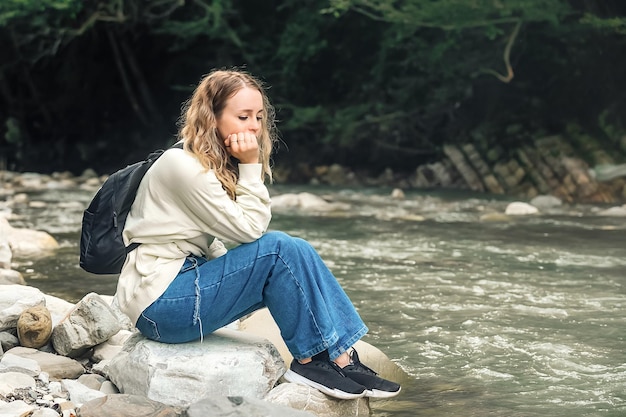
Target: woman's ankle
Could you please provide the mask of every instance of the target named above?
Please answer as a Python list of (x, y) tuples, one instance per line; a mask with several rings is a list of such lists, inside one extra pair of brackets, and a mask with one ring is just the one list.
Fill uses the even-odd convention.
[(349, 353), (345, 352), (338, 357), (332, 362), (335, 362), (339, 367), (343, 368), (351, 363), (351, 359)]
[[(333, 362), (343, 369), (346, 366), (351, 364), (351, 355), (347, 352), (343, 352), (340, 356), (333, 360)], [(312, 357), (302, 359), (298, 359), (298, 362), (303, 365), (309, 363), (319, 355), (321, 357), (325, 357), (328, 361), (328, 356), (325, 351), (320, 354), (316, 355)]]

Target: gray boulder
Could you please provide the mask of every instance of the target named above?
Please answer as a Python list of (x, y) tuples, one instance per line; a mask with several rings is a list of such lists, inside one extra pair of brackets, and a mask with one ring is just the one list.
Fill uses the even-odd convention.
[(51, 235), (46, 232), (21, 228), (13, 228), (6, 219), (0, 216), (0, 234), (6, 237), (13, 256), (27, 257), (32, 256), (38, 256), (42, 254), (51, 254), (59, 248), (59, 244)]
[(185, 415), (183, 410), (179, 408), (168, 406), (160, 402), (148, 399), (142, 396), (122, 394), (112, 394), (86, 402), (78, 409), (80, 417), (126, 417), (130, 416), (137, 417), (182, 417)]
[(371, 411), (368, 398), (359, 398), (352, 400), (341, 400), (330, 397), (322, 393), (318, 390), (307, 386), (291, 383), (283, 383), (276, 387), (266, 396), (264, 400), (272, 403), (279, 404), (295, 409), (311, 411), (315, 416), (334, 417), (361, 416), (371, 416)]
[(78, 357), (94, 346), (104, 342), (120, 331), (121, 327), (116, 315), (109, 305), (96, 293), (89, 293), (80, 301), (76, 305), (60, 323), (54, 327), (51, 339), (53, 347), (59, 354), (70, 357)]
[(264, 417), (268, 416), (277, 417), (314, 417), (317, 415), (304, 411), (300, 411), (293, 408), (267, 402), (253, 398), (248, 398), (236, 396), (228, 397), (212, 397), (201, 400), (191, 405), (187, 410), (187, 417)]
[(168, 344), (151, 341), (137, 333), (126, 341), (123, 351), (103, 367), (102, 371), (119, 389), (121, 393), (139, 395), (174, 406), (187, 406), (204, 398), (210, 393), (214, 396), (238, 396), (262, 399), (275, 385), (278, 380), (285, 372), (285, 365), (275, 347), (265, 339), (234, 330), (223, 328), (208, 336), (202, 341), (180, 344)]
[(68, 378), (72, 379), (77, 378), (82, 375), (85, 371), (84, 367), (77, 361), (73, 359), (51, 353), (41, 351), (36, 349), (23, 347), (19, 346), (12, 349), (6, 353), (36, 362), (41, 370), (47, 373), (51, 380)]
[(9, 269), (0, 268), (0, 285), (14, 285), (12, 284), (21, 285), (26, 285), (26, 282), (21, 273), (17, 271)]

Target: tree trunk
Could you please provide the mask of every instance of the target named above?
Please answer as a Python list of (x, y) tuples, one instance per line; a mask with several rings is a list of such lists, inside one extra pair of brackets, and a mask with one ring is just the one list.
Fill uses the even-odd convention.
[(106, 31), (114, 56), (116, 65), (128, 99), (134, 112), (135, 112), (142, 123), (147, 126), (150, 124), (148, 119), (144, 113), (133, 89), (123, 62), (119, 47), (115, 36), (110, 29)]

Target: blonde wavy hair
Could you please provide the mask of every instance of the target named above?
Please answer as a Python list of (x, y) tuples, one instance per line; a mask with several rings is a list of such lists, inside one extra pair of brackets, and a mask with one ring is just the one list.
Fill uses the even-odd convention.
[(237, 69), (215, 70), (203, 77), (190, 99), (184, 103), (179, 123), (178, 137), (184, 141), (184, 149), (194, 154), (208, 171), (212, 169), (231, 199), (236, 200), (236, 184), (239, 176), (237, 164), (233, 161), (217, 131), (217, 120), (226, 106), (226, 102), (240, 90), (245, 87), (256, 89), (261, 93), (263, 100), (264, 113), (261, 131), (257, 138), (259, 145), (259, 157), (262, 168), (262, 177), (272, 181), (271, 162), (272, 147), (277, 140), (275, 121), (275, 111), (265, 91), (264, 85), (260, 80), (245, 72)]

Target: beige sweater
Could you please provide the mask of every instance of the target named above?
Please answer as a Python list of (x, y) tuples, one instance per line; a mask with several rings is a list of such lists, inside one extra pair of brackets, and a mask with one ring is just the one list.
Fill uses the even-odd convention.
[(267, 229), (271, 218), (269, 192), (261, 179), (261, 164), (239, 164), (240, 177), (236, 188), (237, 200), (231, 200), (212, 171), (206, 171), (195, 156), (181, 149), (168, 149), (154, 164), (143, 178), (125, 225), (123, 236), (125, 243), (140, 242), (140, 246), (129, 254), (119, 277), (116, 295), (120, 308), (135, 324), (142, 311), (160, 296), (176, 276), (188, 254), (204, 256), (210, 259), (223, 255), (227, 251), (219, 239), (240, 243), (251, 242), (259, 238)]

